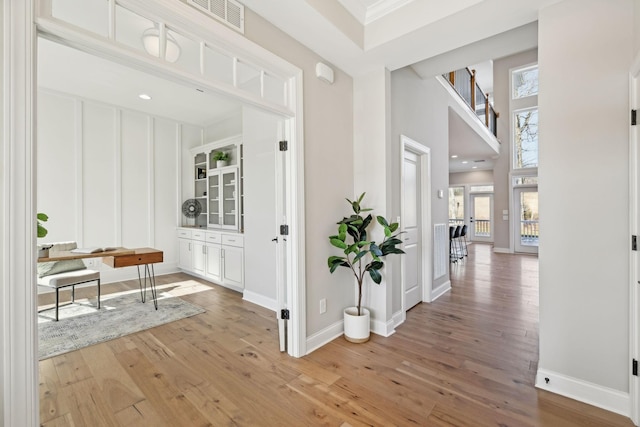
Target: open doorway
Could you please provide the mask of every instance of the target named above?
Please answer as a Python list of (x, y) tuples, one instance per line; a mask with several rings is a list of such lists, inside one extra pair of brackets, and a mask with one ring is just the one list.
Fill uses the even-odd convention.
[[(301, 192), (296, 183), (303, 183), (302, 142), (301, 126), (296, 126), (296, 119), (302, 112), (301, 94), (296, 92), (301, 74), (300, 70), (272, 55), (265, 59), (247, 62), (269, 64), (282, 76), (281, 83), (287, 86), (286, 105), (278, 107), (259, 95), (249, 93), (246, 87), (215, 85), (202, 78), (190, 79), (186, 70), (180, 71), (155, 59), (141, 55), (120, 44), (111, 32), (90, 34), (56, 19), (51, 19), (50, 11), (45, 10), (52, 2), (29, 2), (12, 10), (11, 18), (5, 17), (6, 22), (11, 19), (11, 35), (22, 34), (28, 36), (7, 39), (7, 50), (14, 53), (5, 55), (12, 60), (5, 63), (6, 86), (13, 90), (6, 108), (13, 113), (7, 116), (6, 126), (23, 149), (12, 154), (13, 160), (24, 166), (23, 174), (14, 171), (17, 177), (11, 184), (11, 191), (23, 195), (22, 212), (12, 209), (10, 218), (16, 218), (22, 214), (26, 219), (12, 223), (14, 237), (9, 240), (8, 250), (20, 255), (20, 260), (11, 266), (12, 283), (33, 283), (36, 249), (33, 224), (36, 207), (35, 142), (36, 90), (35, 83), (36, 63), (36, 32), (34, 14), (38, 12), (38, 30), (48, 37), (87, 51), (142, 69), (153, 70), (152, 74), (175, 77), (183, 83), (193, 83), (204, 91), (227, 93), (255, 106), (261, 106), (284, 117), (285, 136), (289, 139), (289, 151), (285, 154), (286, 160), (287, 216), (291, 244), (286, 252), (287, 264), (284, 268), (286, 292), (297, 297), (288, 299), (293, 306), (291, 355), (298, 356), (304, 355), (304, 290), (291, 288), (298, 285), (305, 286), (298, 276), (304, 269), (304, 247), (300, 247), (298, 232), (304, 225), (304, 209), (298, 202)], [(23, 390), (10, 399), (5, 399), (5, 419), (12, 419), (13, 408), (21, 414), (37, 414), (37, 358), (34, 353), (37, 345), (33, 332), (35, 328), (35, 289), (18, 290), (4, 301), (8, 320), (16, 328), (11, 328), (7, 341), (13, 343), (10, 349), (5, 349), (5, 360), (12, 375), (6, 386), (12, 390)], [(262, 54), (261, 48), (244, 39), (225, 40), (223, 30), (202, 25), (202, 17), (196, 17), (190, 31), (206, 35), (210, 43), (225, 41), (227, 49), (233, 51), (237, 48), (245, 59), (256, 58)], [(170, 22), (183, 13), (189, 15), (182, 4), (163, 3), (155, 6), (152, 13), (141, 6), (136, 9), (136, 13), (153, 15), (155, 19)], [(109, 0), (110, 9), (105, 9), (109, 20), (115, 19), (119, 8), (115, 1)], [(153, 194), (157, 197), (159, 188), (155, 185)], [(281, 97), (284, 92), (276, 91)], [(107, 205), (103, 209), (113, 209)]]

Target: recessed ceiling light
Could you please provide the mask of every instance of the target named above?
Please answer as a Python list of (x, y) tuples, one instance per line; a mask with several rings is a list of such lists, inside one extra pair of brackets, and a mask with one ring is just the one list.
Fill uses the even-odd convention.
[(477, 166), (473, 166), (472, 169), (477, 169)]
[(462, 161), (462, 164), (466, 164), (469, 162), (467, 161)]
[(457, 156), (459, 155), (451, 155), (451, 158), (455, 158), (454, 159), (459, 157)]
[(145, 100), (150, 100), (153, 98), (150, 95), (143, 93), (139, 95), (139, 98)]

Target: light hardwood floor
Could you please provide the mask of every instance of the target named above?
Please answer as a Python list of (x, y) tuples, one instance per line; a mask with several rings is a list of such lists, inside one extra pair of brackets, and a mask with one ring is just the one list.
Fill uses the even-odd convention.
[[(533, 388), (538, 358), (538, 258), (524, 255), (494, 254), (490, 245), (471, 244), (468, 260), (452, 265), (452, 291), (431, 304), (421, 304), (409, 311), (406, 322), (390, 338), (375, 336), (366, 344), (350, 344), (341, 337), (304, 358), (294, 359), (278, 352), (276, 323), (272, 312), (243, 301), (239, 294), (214, 285), (206, 291), (181, 297), (207, 309), (206, 313), (40, 362), (41, 424), (49, 426), (395, 426), (633, 426), (628, 418)], [(158, 284), (195, 279), (183, 273), (159, 277)], [(117, 291), (137, 286), (135, 281), (103, 286), (105, 291)]]

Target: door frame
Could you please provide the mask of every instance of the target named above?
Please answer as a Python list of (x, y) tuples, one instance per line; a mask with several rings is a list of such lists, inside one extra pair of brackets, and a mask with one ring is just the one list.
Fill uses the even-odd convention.
[[(630, 278), (629, 287), (629, 360), (640, 360), (640, 292), (638, 284), (640, 280), (640, 252), (629, 250), (629, 257)], [(629, 228), (631, 235), (638, 236), (639, 232), (640, 212), (640, 198), (638, 194), (640, 190), (638, 180), (640, 176), (640, 146), (640, 136), (637, 126), (629, 126), (629, 132)], [(632, 373), (631, 363), (629, 363), (630, 418), (636, 425), (640, 424), (640, 378)], [(640, 101), (638, 92), (640, 88), (640, 53), (638, 53), (631, 67), (629, 77), (629, 108), (638, 110)]]
[[(467, 235), (471, 241), (480, 242), (490, 243), (494, 242), (495, 234), (494, 235), (495, 230), (494, 226), (495, 222), (495, 216), (493, 211), (494, 201), (494, 192), (469, 192), (468, 198), (469, 202), (468, 210), (469, 226), (469, 230), (467, 231)], [(485, 237), (477, 238), (474, 231), (475, 227), (472, 223), (471, 215), (475, 216), (475, 209), (473, 201), (476, 196), (482, 197), (483, 196), (488, 196), (490, 199), (490, 206), (489, 210), (490, 214), (490, 237)], [(475, 218), (472, 220), (475, 221)]]
[(528, 191), (533, 191), (538, 192), (538, 185), (521, 185), (519, 186), (514, 186), (512, 191), (513, 197), (513, 224), (512, 228), (513, 242), (513, 253), (523, 253), (538, 254), (538, 247), (534, 250), (523, 250), (523, 249), (518, 242), (518, 239), (521, 238), (519, 229), (520, 225), (520, 202), (518, 199), (517, 195), (521, 190)]
[[(39, 411), (36, 298), (36, 287), (23, 285), (35, 282), (36, 242), (36, 114), (37, 76), (36, 49), (38, 31), (35, 24), (37, 0), (6, 0), (3, 4), (3, 120), (3, 164), (2, 211), (3, 242), (0, 252), (5, 267), (2, 272), (3, 312), (2, 324), (3, 344), (2, 354), (4, 386), (2, 407), (5, 425), (39, 425)], [(289, 103), (293, 114), (284, 120), (289, 140), (287, 178), (287, 211), (285, 220), (289, 227), (290, 244), (287, 253), (291, 261), (287, 266), (287, 291), (292, 313), (290, 354), (295, 357), (302, 357), (306, 352), (305, 242), (303, 114), (302, 70), (224, 26), (210, 25), (207, 31), (212, 40), (224, 40), (227, 50), (242, 52), (243, 56), (255, 58), (257, 62), (271, 65), (287, 74), (287, 84), (291, 89)], [(190, 9), (185, 5), (171, 0), (157, 0), (152, 14), (156, 16), (164, 15), (181, 22), (189, 22)], [(97, 50), (109, 48), (111, 54), (118, 50), (105, 44), (97, 45), (87, 36), (89, 47)], [(262, 102), (257, 98), (236, 92), (244, 101), (260, 106)], [(148, 5), (138, 0), (125, 0), (121, 3), (135, 4), (137, 9), (148, 10)], [(172, 70), (165, 65), (159, 65), (157, 61), (147, 61), (155, 66), (161, 75)], [(126, 59), (129, 55), (123, 49), (120, 56)]]
[[(432, 290), (433, 286), (433, 275), (432, 256), (433, 252), (432, 235), (431, 190), (431, 154), (429, 148), (406, 136), (401, 134), (400, 139), (400, 190), (401, 203), (400, 230), (404, 231), (405, 208), (404, 203), (404, 152), (408, 151), (418, 156), (420, 171), (420, 210), (422, 214), (420, 218), (421, 233), (420, 238), (421, 261), (419, 265), (422, 270), (422, 302), (433, 302)], [(406, 261), (400, 256), (401, 268), (401, 300), (402, 322), (406, 319), (406, 304), (404, 295), (406, 287), (404, 270)]]

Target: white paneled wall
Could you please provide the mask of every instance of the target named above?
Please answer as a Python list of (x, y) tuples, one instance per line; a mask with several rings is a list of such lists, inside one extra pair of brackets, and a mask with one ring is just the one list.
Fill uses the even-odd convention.
[[(177, 250), (175, 228), (179, 221), (180, 195), (180, 154), (182, 145), (190, 146), (201, 143), (202, 129), (195, 126), (57, 93), (41, 90), (38, 94), (38, 139), (37, 156), (38, 191), (37, 201), (38, 211), (47, 213), (50, 217), (47, 227), (50, 234), (40, 242), (75, 240), (81, 246), (97, 246), (154, 247), (164, 251), (164, 263), (157, 268), (157, 272), (174, 271), (177, 264)], [(136, 270), (108, 271), (103, 272), (105, 281), (137, 276)]]

